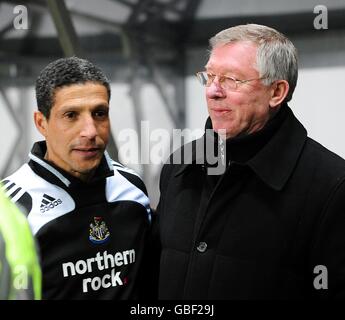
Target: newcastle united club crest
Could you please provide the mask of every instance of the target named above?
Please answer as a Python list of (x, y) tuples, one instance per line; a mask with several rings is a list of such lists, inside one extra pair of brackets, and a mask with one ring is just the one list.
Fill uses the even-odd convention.
[(102, 217), (94, 217), (94, 221), (90, 224), (89, 235), (89, 240), (93, 243), (98, 244), (102, 244), (108, 241), (109, 237), (110, 237), (110, 233), (104, 221), (102, 221)]

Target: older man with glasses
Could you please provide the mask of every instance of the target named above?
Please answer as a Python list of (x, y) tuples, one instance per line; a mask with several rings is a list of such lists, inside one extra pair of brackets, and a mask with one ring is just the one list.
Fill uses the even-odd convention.
[[(298, 70), (296, 49), (290, 40), (276, 30), (262, 25), (249, 24), (237, 26), (222, 31), (210, 39), (211, 52), (204, 71), (197, 73), (198, 78), (205, 88), (209, 117), (206, 122), (205, 135), (176, 152), (185, 155), (183, 164), (174, 163), (175, 154), (163, 168), (160, 183), (161, 196), (158, 208), (161, 248), (159, 298), (167, 299), (292, 299), (345, 297), (345, 161), (307, 136), (307, 131), (294, 115), (287, 103), (291, 100), (297, 82)], [(204, 147), (211, 144), (215, 153), (224, 163), (224, 169), (215, 174), (210, 169), (217, 164), (208, 162), (210, 150)]]

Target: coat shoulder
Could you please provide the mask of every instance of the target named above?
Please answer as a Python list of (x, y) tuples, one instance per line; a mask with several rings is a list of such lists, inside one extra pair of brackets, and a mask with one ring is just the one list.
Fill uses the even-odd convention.
[(304, 149), (303, 156), (306, 163), (318, 169), (318, 171), (323, 173), (326, 177), (345, 178), (345, 160), (341, 157), (328, 149), (316, 141), (310, 138), (307, 138), (306, 144)]

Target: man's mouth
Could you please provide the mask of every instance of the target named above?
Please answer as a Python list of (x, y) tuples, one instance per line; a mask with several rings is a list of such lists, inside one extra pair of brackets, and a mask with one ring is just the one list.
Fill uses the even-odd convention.
[(223, 115), (228, 113), (232, 111), (230, 109), (222, 108), (211, 108), (211, 111), (216, 115)]
[(81, 147), (77, 147), (79, 148), (75, 148), (72, 150), (76, 152), (80, 155), (87, 158), (91, 158), (96, 156), (100, 153), (101, 149), (102, 148), (93, 147), (89, 148)]

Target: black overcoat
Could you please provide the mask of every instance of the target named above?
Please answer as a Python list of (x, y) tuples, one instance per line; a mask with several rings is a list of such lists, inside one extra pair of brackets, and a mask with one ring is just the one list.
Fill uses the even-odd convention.
[[(161, 197), (157, 211), (162, 250), (160, 264), (159, 299), (264, 299), (345, 298), (345, 161), (307, 136), (306, 130), (288, 107), (288, 114), (281, 126), (264, 147), (252, 158), (244, 164), (232, 162), (214, 187), (205, 186), (207, 172), (204, 166), (199, 164), (196, 153), (192, 152), (191, 164), (166, 164), (163, 168), (160, 181)], [(196, 141), (196, 146), (203, 141), (204, 137)]]

